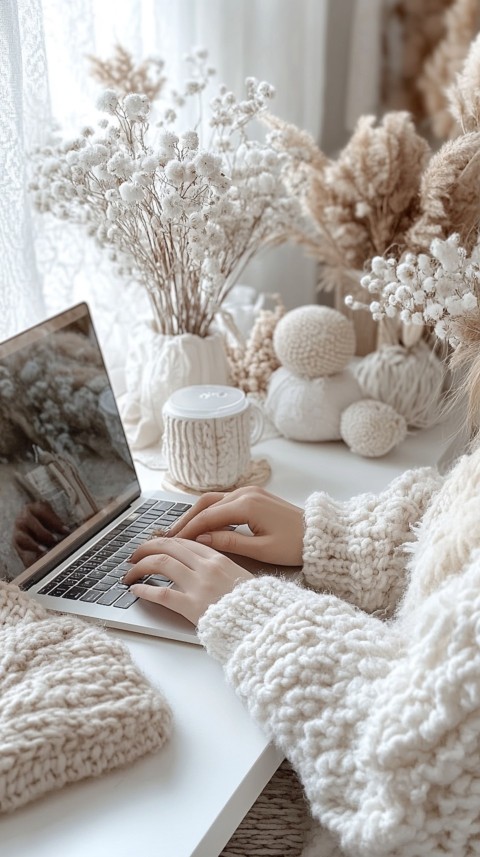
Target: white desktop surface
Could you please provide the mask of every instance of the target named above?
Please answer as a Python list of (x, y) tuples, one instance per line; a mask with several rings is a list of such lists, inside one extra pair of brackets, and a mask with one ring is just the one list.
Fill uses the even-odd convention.
[[(126, 632), (111, 631), (126, 644), (139, 667), (163, 691), (173, 710), (175, 733), (159, 753), (97, 779), (71, 785), (0, 819), (0, 857), (138, 857), (217, 857), (242, 818), (270, 778), (282, 758), (256, 726), (225, 681), (220, 667), (200, 647)], [(452, 426), (448, 423), (410, 436), (386, 458), (369, 460), (355, 456), (341, 443), (318, 444), (296, 443), (279, 438), (261, 442), (253, 450), (254, 458), (267, 457), (272, 467), (272, 477), (266, 488), (300, 505), (312, 491), (322, 488), (340, 500), (367, 491), (378, 492), (407, 468), (435, 464), (451, 442)], [(144, 490), (158, 489), (161, 473), (137, 466)]]

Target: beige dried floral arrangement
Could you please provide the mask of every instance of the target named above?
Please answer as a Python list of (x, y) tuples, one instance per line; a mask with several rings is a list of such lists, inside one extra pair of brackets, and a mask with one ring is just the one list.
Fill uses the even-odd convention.
[(472, 44), (462, 71), (448, 94), (450, 108), (461, 132), (458, 138), (445, 142), (436, 153), (417, 131), (409, 113), (395, 111), (388, 113), (378, 123), (371, 115), (360, 118), (349, 142), (335, 159), (326, 158), (311, 136), (270, 114), (264, 119), (270, 127), (269, 142), (289, 154), (289, 183), (292, 191), (300, 197), (317, 229), (315, 238), (294, 233), (290, 237), (305, 245), (324, 267), (320, 287), (327, 290), (343, 282), (351, 273), (353, 282), (357, 277), (356, 271), (365, 267), (374, 256), (388, 254), (399, 258), (406, 249), (415, 252), (427, 251), (433, 238), (447, 238), (452, 232), (459, 233), (461, 243), (468, 251), (476, 241), (477, 228), (480, 221), (480, 36)]
[(254, 393), (262, 396), (266, 394), (270, 377), (280, 364), (273, 347), (273, 337), (275, 329), (280, 319), (285, 313), (285, 307), (277, 295), (270, 296), (276, 301), (276, 306), (271, 310), (260, 310), (245, 344), (241, 345), (235, 345), (227, 344), (227, 356), (230, 366), (231, 383), (241, 389), (246, 393)]
[(127, 95), (133, 93), (144, 93), (150, 101), (155, 101), (159, 96), (166, 82), (166, 77), (162, 74), (164, 67), (164, 62), (161, 58), (149, 57), (136, 64), (131, 53), (121, 45), (117, 43), (114, 48), (112, 56), (106, 59), (91, 55), (87, 57), (90, 66), (89, 71), (92, 78), (106, 88), (114, 89), (119, 95)]

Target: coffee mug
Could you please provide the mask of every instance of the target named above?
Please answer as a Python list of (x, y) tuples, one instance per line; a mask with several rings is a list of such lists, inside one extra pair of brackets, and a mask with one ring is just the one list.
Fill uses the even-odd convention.
[(259, 406), (248, 400), (241, 389), (220, 385), (195, 385), (177, 390), (172, 394), (163, 407), (164, 430), (163, 448), (170, 476), (180, 484), (197, 491), (229, 490), (249, 471), (251, 445), (259, 440), (263, 431), (263, 415)]

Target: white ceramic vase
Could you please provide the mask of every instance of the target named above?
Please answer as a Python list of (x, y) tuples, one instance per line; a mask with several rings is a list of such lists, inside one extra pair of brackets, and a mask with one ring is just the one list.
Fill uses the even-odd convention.
[(163, 430), (162, 408), (165, 402), (174, 391), (183, 387), (199, 384), (228, 384), (229, 368), (222, 335), (217, 333), (202, 337), (192, 334), (168, 335), (160, 334), (147, 325), (138, 332), (130, 344), (126, 362), (126, 394), (119, 406), (131, 449), (141, 449), (155, 445), (161, 441)]

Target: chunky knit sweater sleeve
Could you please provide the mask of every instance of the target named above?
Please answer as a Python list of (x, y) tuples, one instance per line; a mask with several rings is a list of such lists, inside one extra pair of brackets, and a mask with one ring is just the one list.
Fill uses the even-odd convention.
[(480, 774), (480, 655), (477, 641), (480, 610), (480, 562), (475, 563), (460, 588), (457, 578), (421, 605), (415, 623), (408, 629), (373, 617), (334, 596), (319, 594), (284, 580), (267, 576), (242, 583), (207, 610), (199, 622), (198, 633), (208, 652), (223, 664), (227, 677), (255, 719), (283, 751), (300, 776), (314, 817), (337, 838), (347, 857), (473, 857), (478, 854)]
[[(244, 581), (208, 609), (198, 624), (198, 635), (210, 654), (223, 664), (227, 677), (257, 722), (282, 749), (300, 775), (315, 818), (337, 838), (347, 857), (476, 857), (480, 850), (480, 528), (480, 450), (460, 460), (433, 497), (409, 545), (408, 586), (393, 619), (384, 622), (334, 595), (316, 592), (279, 578), (267, 576)], [(397, 499), (401, 507), (407, 494), (404, 490)], [(390, 544), (382, 525), (381, 540)]]
[(396, 478), (381, 495), (364, 494), (343, 502), (336, 501), (324, 492), (315, 493), (307, 500), (305, 512), (304, 565), (303, 571), (306, 583), (313, 588), (334, 594), (369, 612), (380, 610), (388, 614), (392, 612), (403, 591), (405, 582), (405, 556), (402, 546), (414, 539), (412, 526), (418, 523), (432, 497), (442, 484), (443, 479), (434, 468), (423, 468), (408, 471)]

